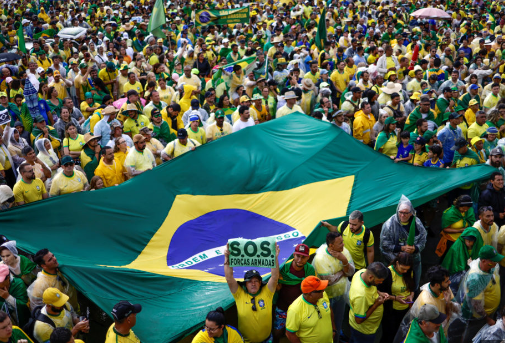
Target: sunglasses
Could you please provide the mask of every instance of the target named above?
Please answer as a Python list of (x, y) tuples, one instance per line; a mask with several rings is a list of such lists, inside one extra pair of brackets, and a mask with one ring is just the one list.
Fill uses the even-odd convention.
[(153, 117), (160, 117), (163, 115), (159, 114), (155, 114), (157, 115), (153, 115)]
[(255, 298), (254, 296), (251, 300), (252, 305), (252, 309), (253, 311), (257, 311), (256, 302), (255, 303)]
[(65, 167), (72, 166), (75, 164), (73, 163), (68, 163), (64, 164)]
[(318, 315), (318, 318), (321, 319), (322, 319), (322, 315), (318, 307), (319, 306), (314, 306)]

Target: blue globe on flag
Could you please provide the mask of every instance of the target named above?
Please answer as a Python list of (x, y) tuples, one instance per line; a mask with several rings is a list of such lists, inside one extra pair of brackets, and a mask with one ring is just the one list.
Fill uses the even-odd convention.
[(207, 23), (211, 20), (211, 16), (209, 12), (202, 12), (199, 17), (199, 21), (202, 23)]

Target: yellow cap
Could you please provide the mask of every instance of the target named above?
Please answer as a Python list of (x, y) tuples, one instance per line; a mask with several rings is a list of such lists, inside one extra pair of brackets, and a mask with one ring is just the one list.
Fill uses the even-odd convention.
[(7, 97), (7, 96), (6, 92), (0, 92), (0, 98), (3, 97)]
[(473, 99), (469, 101), (469, 106), (472, 106), (478, 104), (478, 101), (475, 99)]
[(481, 141), (484, 142), (484, 139), (479, 137), (474, 137), (471, 141), (471, 145), (474, 146), (477, 142)]
[(67, 302), (69, 298), (68, 296), (56, 288), (48, 288), (44, 291), (43, 296), (43, 302), (46, 304), (51, 305), (55, 307), (63, 307)]
[(245, 95), (244, 95), (240, 97), (240, 101), (241, 103), (244, 102), (250, 101), (250, 100), (249, 96)]
[(421, 93), (419, 92), (414, 92), (410, 97), (410, 99), (416, 100), (420, 100)]

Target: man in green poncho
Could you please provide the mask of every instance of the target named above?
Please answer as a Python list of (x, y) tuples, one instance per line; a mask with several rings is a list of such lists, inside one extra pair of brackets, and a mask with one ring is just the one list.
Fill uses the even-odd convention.
[(0, 291), (0, 309), (8, 314), (11, 320), (15, 325), (22, 326), (26, 324), (30, 316), (30, 311), (28, 305), (27, 289), (25, 283), (20, 278), (16, 278), (10, 275), (9, 267), (5, 264), (1, 264), (0, 267)]
[(430, 109), (430, 99), (426, 96), (422, 96), (420, 100), (420, 106), (416, 107), (409, 115), (406, 120), (404, 130), (412, 132), (416, 129), (417, 120), (423, 118), (427, 120), (435, 121), (436, 116), (434, 111)]
[(287, 311), (292, 302), (298, 298), (302, 293), (300, 285), (304, 278), (311, 276), (315, 276), (315, 268), (308, 262), (310, 255), (310, 250), (308, 246), (304, 244), (298, 244), (295, 248), (293, 260), (285, 263), (280, 270), (280, 274), (277, 294), (278, 296), (276, 306), (274, 324), (274, 336), (277, 341), (285, 334)]
[(426, 304), (421, 307), (417, 318), (412, 321), (404, 343), (429, 343), (433, 342), (446, 343), (447, 341), (442, 325), (447, 316), (444, 314), (439, 312), (436, 306), (430, 304)]

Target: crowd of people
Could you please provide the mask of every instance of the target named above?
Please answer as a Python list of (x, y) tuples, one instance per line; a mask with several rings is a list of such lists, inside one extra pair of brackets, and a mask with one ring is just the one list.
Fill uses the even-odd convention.
[[(274, 268), (266, 284), (257, 270), (247, 271), (242, 282), (236, 280), (225, 256), (225, 276), (238, 309), (238, 329), (226, 324), (223, 308), (210, 312), (193, 342), (277, 342), (285, 337), (291, 342), (430, 342), (435, 343), (504, 340), (505, 336), (505, 311), (501, 291), (505, 283), (505, 199), (504, 180), (505, 122), (505, 13), (502, 3), (479, 0), (454, 2), (431, 1), (272, 1), (245, 4), (241, 1), (191, 2), (180, 0), (164, 3), (167, 21), (156, 38), (148, 29), (155, 1), (138, 0), (66, 2), (5, 1), (0, 14), (0, 52), (14, 52), (20, 57), (0, 65), (0, 211), (70, 193), (113, 187), (221, 137), (298, 112), (319, 121), (329, 123), (388, 158), (386, 162), (410, 164), (414, 167), (461, 168), (484, 163), (495, 169), (488, 181), (469, 183), (444, 195), (451, 205), (442, 213), (441, 233), (432, 231), (437, 199), (415, 209), (407, 198), (401, 198), (396, 213), (382, 225), (377, 243), (361, 212), (353, 211), (348, 220), (335, 226), (323, 221), (319, 229), (327, 231), (326, 241), (314, 254), (302, 243), (295, 248), (293, 260)], [(75, 291), (58, 269), (56, 257), (45, 248), (30, 258), (19, 254), (14, 241), (6, 241), (0, 248), (0, 342), (72, 342), (90, 329), (88, 320), (79, 308)], [(142, 306), (123, 301), (112, 309), (113, 324), (107, 333), (106, 342), (140, 342), (132, 330)], [(196, 11), (207, 9), (228, 9), (249, 6), (249, 22), (218, 25), (197, 23)], [(421, 285), (423, 266), (421, 256), (428, 236), (441, 235), (435, 252), (440, 264), (428, 269), (423, 277), (429, 282)], [(411, 15), (415, 10), (431, 6), (447, 12), (451, 20), (419, 19)], [(62, 38), (57, 33), (70, 27), (87, 30), (74, 39)], [(349, 326), (348, 338), (342, 331)]]

